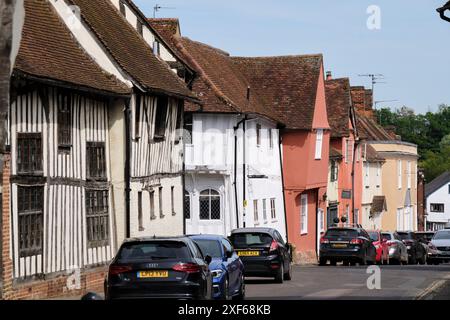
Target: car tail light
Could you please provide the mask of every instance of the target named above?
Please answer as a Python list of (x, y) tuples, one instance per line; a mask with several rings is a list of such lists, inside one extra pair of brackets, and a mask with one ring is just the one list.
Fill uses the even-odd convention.
[(273, 240), (270, 246), (269, 252), (272, 252), (277, 250), (278, 249), (278, 245), (277, 241)]
[(129, 272), (132, 270), (132, 267), (128, 265), (111, 265), (109, 269), (109, 274), (112, 275), (117, 275)]
[(322, 237), (320, 241), (321, 244), (329, 244), (329, 240), (323, 237)]
[(395, 246), (398, 244), (394, 241), (389, 241), (388, 240), (387, 245), (391, 247), (391, 246)]
[(362, 239), (356, 238), (354, 240), (353, 238), (350, 242), (350, 244), (356, 245), (360, 245), (363, 244), (364, 241)]
[(172, 269), (175, 271), (183, 272), (188, 273), (197, 273), (201, 271), (201, 267), (197, 264), (193, 263), (179, 263), (175, 265), (174, 265)]

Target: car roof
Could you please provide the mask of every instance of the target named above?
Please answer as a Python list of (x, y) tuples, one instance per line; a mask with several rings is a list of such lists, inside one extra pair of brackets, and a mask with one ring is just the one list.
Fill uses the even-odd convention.
[(187, 237), (192, 239), (195, 240), (215, 240), (220, 241), (227, 238), (224, 238), (226, 237), (220, 235), (206, 234), (196, 234), (192, 235), (187, 235)]
[(147, 236), (145, 237), (138, 237), (128, 238), (123, 241), (123, 243), (138, 242), (143, 242), (162, 241), (177, 241), (186, 243), (193, 240), (185, 236), (171, 236), (163, 237), (165, 236), (157, 237), (155, 236), (151, 237)]
[(272, 228), (255, 227), (253, 228), (241, 228), (235, 229), (231, 231), (231, 234), (244, 233), (249, 233), (253, 232), (266, 233), (272, 235), (276, 230)]

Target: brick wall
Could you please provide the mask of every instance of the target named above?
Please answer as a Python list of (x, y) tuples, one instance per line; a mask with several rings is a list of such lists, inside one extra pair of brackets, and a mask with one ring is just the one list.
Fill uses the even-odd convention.
[(72, 290), (68, 290), (68, 281), (73, 279), (70, 274), (51, 275), (44, 280), (37, 280), (18, 283), (13, 281), (13, 266), (10, 253), (10, 201), (10, 155), (6, 154), (4, 158), (2, 183), (3, 187), (2, 200), (2, 217), (3, 221), (2, 228), (2, 237), (1, 241), (2, 249), (2, 266), (3, 270), (2, 277), (3, 287), (2, 298), (7, 300), (26, 299), (39, 299), (54, 298), (66, 296), (79, 296), (91, 291), (99, 293), (103, 293), (103, 283), (107, 268), (106, 266), (93, 268), (80, 272), (79, 285), (74, 285)]

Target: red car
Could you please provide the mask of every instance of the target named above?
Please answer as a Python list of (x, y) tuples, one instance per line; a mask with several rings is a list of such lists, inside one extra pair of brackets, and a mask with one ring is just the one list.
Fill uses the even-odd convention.
[(389, 264), (389, 246), (386, 239), (383, 239), (383, 238), (380, 231), (376, 231), (375, 230), (371, 231), (367, 231), (376, 249), (376, 260), (377, 264)]

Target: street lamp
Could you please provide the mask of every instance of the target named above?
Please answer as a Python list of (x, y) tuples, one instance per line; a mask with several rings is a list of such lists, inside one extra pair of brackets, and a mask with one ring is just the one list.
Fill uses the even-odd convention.
[(445, 16), (445, 11), (450, 10), (450, 1), (449, 1), (442, 7), (437, 9), (437, 11), (440, 15), (441, 19), (445, 20), (446, 21), (450, 22), (450, 17)]

